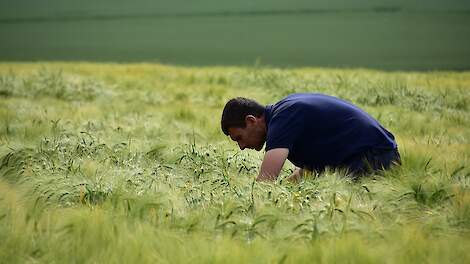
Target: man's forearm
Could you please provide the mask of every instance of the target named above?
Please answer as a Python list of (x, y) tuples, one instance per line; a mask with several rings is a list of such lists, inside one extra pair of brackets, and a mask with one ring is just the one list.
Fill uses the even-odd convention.
[(262, 163), (260, 168), (260, 172), (257, 178), (257, 181), (275, 181), (277, 178), (286, 159), (288, 155), (289, 151), (287, 148), (276, 148), (266, 152)]

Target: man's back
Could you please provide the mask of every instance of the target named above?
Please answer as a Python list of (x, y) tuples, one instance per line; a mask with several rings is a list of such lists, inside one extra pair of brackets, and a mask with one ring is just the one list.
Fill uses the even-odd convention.
[(364, 111), (348, 102), (335, 97), (319, 94), (292, 94), (273, 105), (267, 105), (265, 112), (267, 131), (266, 151), (277, 148), (289, 148), (288, 159), (298, 167), (319, 170), (323, 170), (325, 166), (341, 166), (351, 157), (371, 149), (393, 149), (397, 148), (393, 135), (379, 124), (376, 120)]

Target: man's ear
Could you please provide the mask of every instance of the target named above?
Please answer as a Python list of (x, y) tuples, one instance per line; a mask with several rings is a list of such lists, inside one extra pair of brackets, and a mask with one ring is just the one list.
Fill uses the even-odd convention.
[(245, 121), (246, 125), (251, 124), (252, 124), (256, 123), (257, 119), (255, 116), (251, 115), (246, 115), (245, 117)]

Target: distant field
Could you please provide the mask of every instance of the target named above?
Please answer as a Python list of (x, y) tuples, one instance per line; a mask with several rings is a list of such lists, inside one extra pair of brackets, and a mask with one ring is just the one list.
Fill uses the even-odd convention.
[(459, 1), (419, 1), (411, 3), (407, 1), (292, 1), (220, 1), (206, 0), (192, 3), (174, 1), (106, 2), (87, 1), (74, 3), (66, 1), (50, 1), (48, 5), (41, 1), (0, 2), (0, 61), (34, 61), (55, 60), (126, 62), (159, 62), (183, 65), (251, 65), (257, 63), (287, 67), (309, 66), (338, 67), (359, 67), (392, 70), (470, 70), (470, 5)]
[[(157, 64), (1, 63), (0, 72), (0, 261), (7, 263), (346, 263), (470, 263), (470, 113), (470, 72), (394, 73), (366, 70), (336, 70), (316, 68), (284, 69), (258, 67), (174, 67)], [(330, 171), (318, 179), (308, 178), (296, 186), (283, 181), (293, 167), (288, 164), (277, 183), (254, 183), (262, 153), (238, 150), (236, 145), (223, 135), (219, 127), (221, 110), (226, 100), (235, 96), (251, 97), (267, 105), (290, 93), (307, 91), (327, 93), (352, 101), (369, 112), (396, 135), (404, 165), (381, 176), (372, 176), (354, 184), (342, 177), (340, 172)]]

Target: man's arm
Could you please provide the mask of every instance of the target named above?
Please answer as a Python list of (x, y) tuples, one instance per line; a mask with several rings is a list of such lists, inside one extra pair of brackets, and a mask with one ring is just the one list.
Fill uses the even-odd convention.
[(280, 172), (289, 153), (289, 149), (285, 148), (275, 148), (277, 149), (272, 149), (266, 152), (261, 166), (260, 172), (257, 178), (257, 181), (272, 181), (276, 180)]

